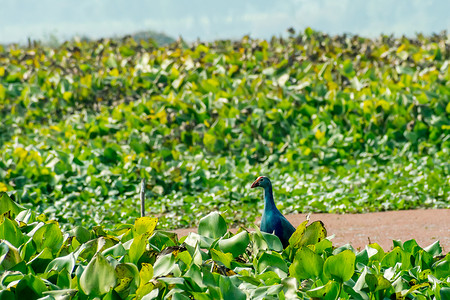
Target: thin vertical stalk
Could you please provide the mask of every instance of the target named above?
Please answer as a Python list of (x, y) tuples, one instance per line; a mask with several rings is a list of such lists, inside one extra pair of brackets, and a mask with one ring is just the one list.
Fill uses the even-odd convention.
[(141, 217), (144, 217), (145, 215), (145, 179), (143, 178), (141, 182), (140, 199), (140, 211)]

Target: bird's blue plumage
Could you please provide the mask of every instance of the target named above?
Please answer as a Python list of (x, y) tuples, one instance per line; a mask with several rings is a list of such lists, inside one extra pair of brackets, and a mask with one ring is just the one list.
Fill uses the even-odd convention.
[(260, 227), (261, 231), (274, 234), (278, 236), (283, 245), (283, 247), (287, 247), (289, 243), (289, 239), (295, 231), (295, 227), (285, 218), (277, 208), (274, 202), (272, 187), (270, 180), (266, 177), (258, 177), (258, 179), (252, 184), (252, 188), (257, 187), (262, 187), (264, 190), (264, 209), (263, 213)]

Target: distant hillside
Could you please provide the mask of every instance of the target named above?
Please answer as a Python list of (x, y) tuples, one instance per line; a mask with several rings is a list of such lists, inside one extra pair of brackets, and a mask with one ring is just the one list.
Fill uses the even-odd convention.
[[(177, 40), (163, 33), (159, 33), (151, 30), (141, 31), (133, 34), (109, 37), (110, 38), (116, 40), (120, 40), (126, 37), (132, 37), (136, 41), (140, 41), (142, 40), (147, 41), (150, 39), (154, 40), (159, 46), (164, 46), (172, 43)], [(55, 34), (51, 34), (42, 40), (37, 42), (45, 46), (53, 47), (57, 47), (61, 45), (65, 41), (58, 38)], [(92, 38), (84, 35), (82, 36), (69, 38), (72, 40), (80, 40), (85, 42), (97, 40), (97, 38)], [(30, 46), (33, 41), (29, 40), (28, 45)]]
[(163, 46), (169, 44), (170, 44), (176, 41), (175, 39), (163, 33), (159, 33), (154, 31), (148, 30), (150, 31), (142, 31), (135, 33), (131, 35), (135, 41), (146, 40), (153, 39), (158, 45)]

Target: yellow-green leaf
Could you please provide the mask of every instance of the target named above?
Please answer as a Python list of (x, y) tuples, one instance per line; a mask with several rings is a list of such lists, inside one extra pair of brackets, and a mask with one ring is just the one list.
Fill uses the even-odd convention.
[(136, 219), (134, 226), (136, 234), (141, 235), (139, 234), (144, 234), (151, 235), (156, 227), (158, 220), (157, 218), (145, 217), (141, 217)]

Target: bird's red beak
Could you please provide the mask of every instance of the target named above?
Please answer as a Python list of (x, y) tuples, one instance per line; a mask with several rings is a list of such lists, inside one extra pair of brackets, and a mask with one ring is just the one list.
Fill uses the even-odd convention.
[(251, 188), (259, 187), (260, 182), (259, 184), (259, 178), (257, 179), (252, 183)]

